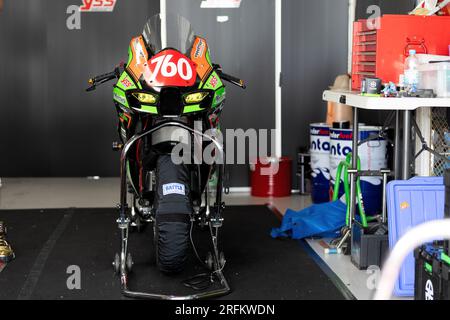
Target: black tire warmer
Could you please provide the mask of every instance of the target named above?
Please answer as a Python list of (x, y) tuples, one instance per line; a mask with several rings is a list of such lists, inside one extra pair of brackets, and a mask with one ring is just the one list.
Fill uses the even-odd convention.
[(158, 266), (161, 271), (167, 273), (174, 273), (182, 271), (186, 262), (189, 246), (190, 218), (192, 211), (192, 207), (190, 199), (190, 173), (188, 168), (184, 165), (175, 165), (172, 161), (170, 155), (163, 155), (158, 158), (157, 166), (156, 181), (157, 192), (155, 200), (156, 215), (155, 232), (156, 256)]

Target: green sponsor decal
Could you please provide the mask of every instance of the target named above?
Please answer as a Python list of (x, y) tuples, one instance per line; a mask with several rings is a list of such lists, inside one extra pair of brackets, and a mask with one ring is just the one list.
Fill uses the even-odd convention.
[(124, 91), (117, 87), (115, 87), (113, 91), (113, 100), (121, 104), (126, 107), (129, 107), (127, 99)]
[(120, 113), (120, 116), (123, 120), (128, 121), (129, 120), (128, 117), (126, 117), (124, 113)]
[(133, 58), (133, 55), (132, 50), (130, 45), (128, 48), (128, 59), (127, 66), (130, 65)]
[(441, 254), (441, 260), (446, 263), (450, 265), (450, 257), (446, 254), (443, 252)]
[(220, 78), (215, 71), (210, 76), (204, 87), (204, 89), (207, 89), (216, 90), (221, 87), (223, 87), (223, 83)]
[(225, 87), (222, 87), (216, 91), (215, 94), (213, 102), (213, 108), (217, 107), (219, 105), (225, 100), (226, 96), (226, 91)]
[(210, 56), (210, 52), (209, 47), (206, 53), (206, 58), (209, 64), (212, 66), (211, 58)]
[(433, 270), (432, 266), (428, 263), (425, 263), (424, 268), (425, 266), (425, 270), (429, 273), (432, 274)]
[(117, 84), (117, 87), (125, 91), (133, 89), (137, 89), (137, 88), (134, 84), (132, 79), (128, 75), (126, 72), (123, 72)]
[(141, 109), (139, 110), (146, 112), (154, 114), (158, 114), (158, 112), (157, 107), (153, 106), (143, 105), (141, 105)]
[(185, 106), (184, 109), (184, 113), (190, 113), (197, 112), (205, 110), (201, 108), (200, 105), (192, 105), (188, 106)]

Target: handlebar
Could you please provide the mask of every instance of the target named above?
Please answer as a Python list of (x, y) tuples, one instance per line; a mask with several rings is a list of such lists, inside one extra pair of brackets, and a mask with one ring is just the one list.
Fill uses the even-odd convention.
[(111, 79), (116, 77), (116, 73), (114, 70), (113, 72), (104, 74), (99, 76), (97, 76), (89, 80), (89, 83), (92, 85), (99, 82), (104, 81), (111, 80)]
[(121, 66), (115, 68), (112, 72), (90, 78), (88, 81), (90, 87), (86, 89), (87, 92), (95, 90), (97, 85), (100, 85), (111, 80), (120, 78), (121, 72), (121, 68), (123, 68), (123, 64), (119, 65)]
[[(114, 71), (101, 75), (92, 78), (88, 80), (90, 86), (85, 90), (89, 92), (96, 89), (97, 85), (100, 85), (111, 80), (120, 78), (124, 64), (123, 63), (118, 67), (116, 67)], [(213, 68), (218, 74), (220, 78), (233, 84), (243, 89), (246, 89), (246, 86), (243, 80), (227, 74), (223, 72), (221, 66), (213, 63)]]
[(227, 81), (243, 89), (246, 89), (246, 86), (243, 80), (227, 74), (223, 72), (221, 66), (216, 64), (213, 64), (213, 66), (216, 72), (218, 73), (219, 77), (226, 81)]

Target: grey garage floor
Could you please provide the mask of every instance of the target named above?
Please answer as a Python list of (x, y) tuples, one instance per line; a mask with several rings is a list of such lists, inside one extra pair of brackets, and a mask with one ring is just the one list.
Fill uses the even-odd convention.
[[(31, 209), (72, 208), (109, 208), (116, 206), (119, 193), (119, 178), (103, 178), (98, 180), (78, 178), (12, 178), (10, 179), (2, 179), (2, 187), (0, 191), (0, 209)], [(325, 255), (322, 248), (316, 240), (307, 240), (310, 246), (341, 280), (357, 299), (370, 300), (374, 292), (371, 288), (371, 274), (364, 271), (357, 270), (350, 261), (349, 257), (340, 255)], [(300, 210), (310, 205), (311, 201), (309, 196), (294, 195), (290, 197), (274, 199), (251, 197), (245, 189), (238, 193), (233, 193), (225, 197), (226, 205), (256, 205), (273, 204), (283, 215), (287, 208)]]

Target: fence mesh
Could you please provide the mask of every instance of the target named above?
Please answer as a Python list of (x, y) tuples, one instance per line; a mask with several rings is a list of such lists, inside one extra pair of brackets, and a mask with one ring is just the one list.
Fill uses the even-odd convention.
[[(446, 108), (432, 108), (431, 115), (431, 121), (432, 135), (431, 148), (435, 150), (438, 153), (447, 158), (450, 156), (450, 144), (448, 140), (449, 130), (449, 125), (447, 119), (447, 112)], [(432, 155), (431, 158), (431, 168), (430, 172), (435, 176), (443, 176), (446, 168), (450, 167), (448, 163), (442, 159)]]

